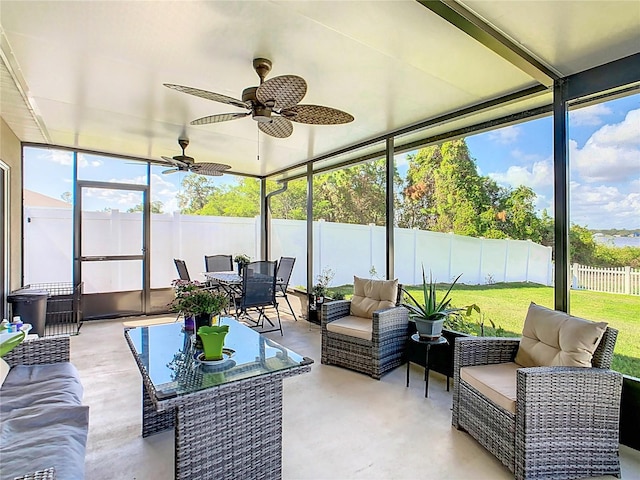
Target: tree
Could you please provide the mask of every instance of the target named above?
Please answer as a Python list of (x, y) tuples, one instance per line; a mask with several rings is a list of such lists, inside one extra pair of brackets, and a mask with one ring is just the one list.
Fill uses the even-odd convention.
[[(164, 213), (163, 210), (163, 203), (160, 201), (155, 201), (151, 202), (151, 213), (161, 214)], [(131, 208), (130, 208), (126, 211), (129, 213), (142, 212), (143, 210), (143, 205), (144, 204), (140, 203)]]
[[(314, 215), (318, 218), (323, 218), (328, 221), (344, 223), (385, 225), (386, 219), (386, 161), (385, 158), (367, 162), (318, 176), (314, 189)], [(394, 176), (394, 184), (401, 185), (399, 176), (395, 171)]]
[(64, 191), (60, 196), (63, 201), (70, 204), (72, 203), (73, 197), (72, 193), (68, 191)]
[(201, 209), (207, 204), (210, 195), (214, 192), (216, 187), (211, 183), (208, 177), (202, 175), (192, 174), (188, 174), (182, 180), (181, 185), (183, 192), (177, 194), (178, 202), (181, 212), (186, 214), (193, 213)]

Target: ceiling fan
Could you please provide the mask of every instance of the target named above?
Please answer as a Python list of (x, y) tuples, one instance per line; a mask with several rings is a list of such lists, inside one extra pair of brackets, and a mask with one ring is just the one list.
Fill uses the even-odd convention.
[(258, 124), (258, 128), (263, 132), (273, 137), (282, 138), (289, 137), (293, 131), (292, 122), (320, 125), (329, 125), (349, 123), (354, 120), (353, 116), (343, 111), (329, 107), (314, 105), (298, 105), (307, 92), (307, 84), (303, 78), (295, 75), (284, 75), (265, 80), (272, 67), (272, 62), (264, 58), (255, 58), (253, 62), (253, 66), (260, 79), (260, 86), (244, 88), (241, 101), (237, 99), (221, 94), (195, 88), (173, 84), (164, 84), (166, 87), (196, 96), (245, 109), (246, 112), (228, 113), (206, 116), (193, 121), (190, 125), (200, 125), (223, 122), (251, 116)]
[(189, 140), (186, 138), (179, 138), (178, 143), (182, 149), (182, 155), (171, 157), (162, 156), (162, 159), (171, 164), (174, 168), (165, 170), (161, 173), (168, 174), (183, 171), (191, 172), (202, 175), (217, 176), (222, 176), (224, 171), (232, 168), (228, 165), (216, 163), (195, 163), (194, 158), (185, 155), (185, 149), (189, 144)]

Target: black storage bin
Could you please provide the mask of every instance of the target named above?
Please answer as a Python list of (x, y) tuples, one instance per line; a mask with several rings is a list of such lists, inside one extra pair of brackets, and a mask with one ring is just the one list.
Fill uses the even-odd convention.
[(33, 327), (30, 333), (37, 334), (41, 337), (45, 335), (45, 328), (48, 292), (41, 290), (22, 289), (10, 293), (7, 297), (7, 301), (12, 305), (12, 316), (20, 316), (23, 323), (30, 323)]

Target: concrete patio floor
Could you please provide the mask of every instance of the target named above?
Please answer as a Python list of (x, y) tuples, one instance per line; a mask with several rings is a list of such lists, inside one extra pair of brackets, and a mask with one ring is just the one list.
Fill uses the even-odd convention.
[[(284, 337), (277, 332), (266, 335), (298, 353), (315, 359), (311, 373), (286, 379), (284, 383), (283, 438), (283, 479), (513, 479), (510, 472), (468, 435), (451, 427), (451, 393), (446, 392), (445, 377), (432, 372), (428, 398), (424, 398), (423, 368), (411, 364), (411, 387), (405, 388), (405, 365), (393, 371), (379, 381), (345, 369), (320, 364), (320, 331), (319, 326), (282, 314)], [(137, 318), (85, 322), (78, 336), (71, 338), (71, 360), (79, 369), (84, 388), (84, 403), (90, 406), (90, 423), (86, 460), (86, 480), (136, 479), (168, 480), (174, 478), (173, 430), (142, 439), (141, 434), (141, 377), (123, 334), (123, 321), (141, 319)], [(624, 479), (640, 479), (640, 452), (621, 446), (621, 465)], [(216, 445), (211, 444), (211, 454), (215, 455)]]

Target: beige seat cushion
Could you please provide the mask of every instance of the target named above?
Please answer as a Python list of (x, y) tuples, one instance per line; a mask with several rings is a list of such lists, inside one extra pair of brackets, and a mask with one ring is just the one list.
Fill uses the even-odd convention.
[(522, 367), (513, 362), (496, 364), (466, 367), (460, 368), (460, 379), (466, 382), (487, 398), (506, 410), (515, 414), (516, 410), (516, 400), (517, 370)]
[(354, 276), (354, 293), (351, 302), (350, 311), (351, 315), (359, 317), (372, 318), (374, 312), (381, 309), (390, 308), (395, 306), (398, 292), (398, 279), (386, 281), (379, 280), (365, 279)]
[(607, 327), (607, 322), (592, 322), (531, 303), (527, 315), (523, 329), (523, 334), (515, 360), (518, 364), (526, 367), (543, 366), (570, 366), (591, 367), (592, 357)]
[(365, 340), (371, 340), (372, 336), (372, 323), (371, 318), (358, 317), (350, 315), (338, 319), (327, 324), (327, 330), (330, 332), (361, 338)]

